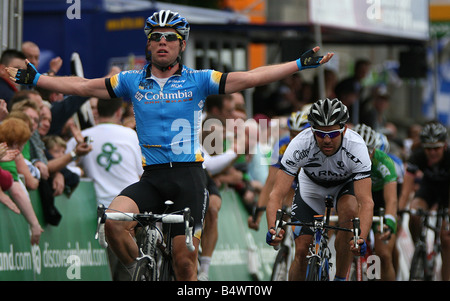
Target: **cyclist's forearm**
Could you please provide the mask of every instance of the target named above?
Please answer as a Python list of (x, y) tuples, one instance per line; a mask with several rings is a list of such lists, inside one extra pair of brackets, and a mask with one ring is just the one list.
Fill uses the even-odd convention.
[(395, 217), (397, 214), (398, 201), (397, 198), (397, 182), (392, 182), (385, 185), (384, 188), (385, 211), (386, 216), (387, 215), (391, 215)]
[(366, 240), (369, 234), (372, 225), (373, 215), (373, 201), (371, 205), (370, 202), (363, 202), (361, 205), (359, 213), (360, 223), (361, 234), (360, 236)]
[(372, 224), (373, 216), (373, 211), (374, 203), (372, 197), (372, 193), (371, 189), (372, 183), (370, 178), (366, 178), (354, 182), (354, 190), (355, 194), (359, 207), (359, 213), (358, 215), (360, 219), (361, 236), (365, 239), (367, 238)]
[(279, 170), (277, 173), (273, 190), (272, 191), (269, 196), (269, 199), (266, 207), (266, 211), (268, 227), (275, 227), (276, 215), (277, 210), (282, 208), (282, 201), (288, 193), (294, 179), (294, 177), (289, 175), (283, 171)]
[[(322, 57), (316, 57), (317, 61), (313, 57), (321, 48), (317, 46), (312, 49), (302, 54), (299, 59), (289, 62), (275, 65), (271, 65), (259, 67), (247, 72), (239, 72), (237, 77), (230, 79), (231, 84), (228, 85), (229, 80), (227, 77), (227, 89), (231, 89), (226, 92), (228, 93), (231, 91), (239, 91), (248, 88), (269, 84), (281, 80), (298, 71), (310, 68), (315, 68), (329, 61), (333, 57), (334, 53), (328, 53)], [(233, 74), (234, 73), (230, 73), (229, 76)]]
[(65, 77), (61, 76), (53, 76), (41, 75), (37, 83), (38, 87), (53, 91), (59, 92), (68, 95), (77, 95), (84, 96), (79, 94), (82, 93), (80, 88), (87, 79), (81, 78), (82, 77), (69, 76)]
[(258, 207), (263, 207), (268, 205), (270, 192), (272, 191), (274, 185), (275, 179), (276, 171), (271, 171), (269, 168), (269, 173), (265, 183), (262, 189), (258, 199), (258, 204), (257, 202)]
[(59, 92), (66, 95), (75, 95), (89, 97), (110, 98), (106, 88), (105, 81), (104, 79), (87, 79), (79, 77), (73, 76), (51, 76), (41, 75), (37, 82), (37, 86), (52, 91)]
[(277, 210), (281, 208), (281, 202), (272, 197), (273, 198), (270, 198), (268, 204), (267, 202), (266, 211), (266, 215), (268, 229), (275, 226), (276, 218), (276, 214)]
[(283, 195), (281, 187), (277, 186), (276, 185), (272, 191), (273, 192), (270, 192), (267, 204), (266, 205), (266, 215), (268, 229), (275, 226), (277, 210), (282, 208), (282, 203)]
[(413, 190), (414, 182), (414, 177), (416, 176), (408, 172), (406, 172), (404, 177), (404, 181), (403, 181), (401, 194), (399, 198), (399, 209), (404, 209), (407, 205), (409, 201), (410, 195)]
[(281, 80), (299, 70), (296, 63), (297, 62), (294, 61), (275, 65), (271, 65), (259, 67), (245, 72), (232, 72), (228, 74), (226, 84), (225, 92), (228, 94), (235, 92), (244, 90), (250, 88), (264, 85)]

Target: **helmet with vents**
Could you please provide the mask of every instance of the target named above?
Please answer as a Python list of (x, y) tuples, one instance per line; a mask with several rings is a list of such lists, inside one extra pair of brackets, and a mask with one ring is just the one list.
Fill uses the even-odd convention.
[(162, 10), (158, 12), (155, 12), (152, 16), (148, 17), (145, 24), (144, 31), (147, 37), (148, 37), (151, 32), (156, 28), (172, 28), (176, 30), (183, 38), (183, 39), (187, 41), (189, 36), (190, 26), (186, 19), (180, 16), (178, 12), (173, 12), (169, 10)]
[(339, 125), (341, 128), (345, 126), (346, 123), (349, 118), (349, 113), (347, 107), (340, 101), (336, 98), (329, 100), (331, 99), (326, 98), (326, 99), (316, 101), (311, 107), (310, 112), (308, 116), (308, 120), (312, 127), (324, 127), (328, 126)]

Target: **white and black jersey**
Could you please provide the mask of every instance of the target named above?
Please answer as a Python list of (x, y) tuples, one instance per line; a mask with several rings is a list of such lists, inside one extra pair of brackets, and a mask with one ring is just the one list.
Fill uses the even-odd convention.
[(288, 146), (281, 161), (281, 169), (285, 172), (293, 176), (298, 175), (299, 187), (299, 191), (303, 200), (312, 208), (320, 214), (324, 207), (324, 199), (326, 195), (330, 194), (336, 197), (339, 191), (345, 183), (370, 177), (371, 171), (371, 160), (364, 140), (353, 130), (347, 129), (343, 136), (342, 143), (337, 152), (331, 156), (327, 156), (322, 153), (316, 141), (311, 128), (303, 131), (294, 138)]

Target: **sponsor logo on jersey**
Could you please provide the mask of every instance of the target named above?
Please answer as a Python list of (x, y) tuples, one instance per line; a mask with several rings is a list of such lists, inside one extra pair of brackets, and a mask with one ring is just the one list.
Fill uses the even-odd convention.
[(294, 159), (297, 161), (299, 161), (307, 157), (309, 153), (309, 149), (305, 149), (303, 150), (295, 150), (293, 154)]
[(164, 93), (163, 91), (159, 91), (159, 93), (147, 92), (144, 94), (144, 98), (149, 101), (165, 101), (166, 103), (173, 102), (177, 102), (189, 100), (190, 102), (193, 98), (193, 92), (191, 91), (186, 90), (182, 91), (178, 90), (178, 91)]
[(342, 147), (342, 148), (346, 155), (349, 159), (356, 163), (361, 163), (362, 165), (362, 163), (359, 158), (358, 158), (347, 150), (345, 147)]
[(342, 173), (338, 173), (328, 170), (319, 170), (321, 171), (316, 171), (308, 172), (309, 175), (316, 178), (327, 177), (342, 178), (346, 178), (350, 175), (346, 172)]

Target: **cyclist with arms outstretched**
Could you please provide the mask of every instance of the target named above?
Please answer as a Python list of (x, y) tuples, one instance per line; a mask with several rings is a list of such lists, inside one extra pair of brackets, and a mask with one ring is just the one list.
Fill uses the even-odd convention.
[(380, 234), (379, 223), (374, 223), (374, 243), (376, 255), (380, 257), (381, 261), (381, 280), (388, 281), (395, 281), (396, 277), (393, 261), (393, 254), (395, 246), (397, 225), (396, 218), (398, 202), (397, 201), (397, 176), (395, 164), (391, 158), (384, 152), (376, 148), (379, 143), (379, 137), (378, 133), (368, 126), (364, 124), (359, 124), (353, 129), (365, 140), (369, 154), (372, 161), (371, 177), (372, 183), (372, 195), (374, 203), (374, 215), (379, 215), (380, 207), (385, 209), (383, 230), (383, 234)]
[[(359, 217), (361, 222), (361, 233), (357, 248), (354, 247), (351, 232), (338, 231), (335, 244), (336, 252), (336, 273), (335, 280), (344, 280), (352, 260), (354, 254), (360, 255), (364, 254), (366, 247), (365, 239), (369, 232), (372, 223), (373, 209), (370, 174), (371, 162), (364, 140), (355, 132), (347, 128), (346, 123), (349, 117), (348, 108), (337, 98), (320, 100), (312, 104), (308, 117), (311, 127), (302, 131), (289, 144), (284, 154), (267, 207), (267, 219), (269, 230), (267, 234), (267, 242), (271, 245), (278, 245), (283, 237), (283, 231), (272, 240), (272, 235), (277, 234), (274, 229), (277, 210), (281, 208), (284, 197), (288, 192), (295, 177), (298, 176), (298, 187), (295, 194), (292, 210), (293, 221), (312, 222), (314, 215), (325, 213), (325, 197), (332, 194), (341, 226), (351, 228), (353, 218)], [(294, 228), (295, 242), (295, 257), (289, 272), (289, 280), (304, 280), (306, 275), (308, 247), (312, 240), (312, 231), (307, 227), (299, 227)]]
[[(207, 205), (206, 179), (202, 166), (203, 158), (198, 137), (201, 124), (201, 113), (207, 96), (213, 94), (230, 94), (235, 92), (281, 80), (291, 74), (305, 68), (316, 67), (330, 60), (334, 53), (329, 53), (322, 57), (313, 57), (320, 48), (316, 47), (303, 55), (298, 60), (285, 63), (261, 67), (248, 71), (224, 73), (213, 70), (194, 70), (181, 64), (181, 55), (186, 48), (190, 27), (186, 19), (175, 12), (163, 10), (155, 13), (146, 20), (144, 30), (147, 37), (146, 51), (148, 64), (140, 70), (124, 71), (110, 78), (87, 79), (76, 77), (52, 77), (39, 74), (31, 64), (27, 64), (27, 69), (8, 68), (11, 79), (19, 83), (41, 87), (66, 94), (97, 97), (103, 99), (121, 97), (130, 98), (133, 104), (137, 132), (143, 157), (144, 173), (140, 181), (126, 188), (112, 201), (110, 209), (136, 213), (146, 211), (158, 213), (163, 210), (165, 201), (169, 199), (174, 202), (173, 210), (190, 207), (195, 221), (195, 246), (198, 247), (204, 213)], [(107, 221), (105, 228), (109, 245), (122, 262), (132, 271), (138, 252), (137, 246), (132, 237), (133, 223)], [(184, 242), (184, 230), (182, 226), (174, 228), (173, 250), (174, 269), (177, 280), (197, 280), (197, 252), (189, 252)]]

